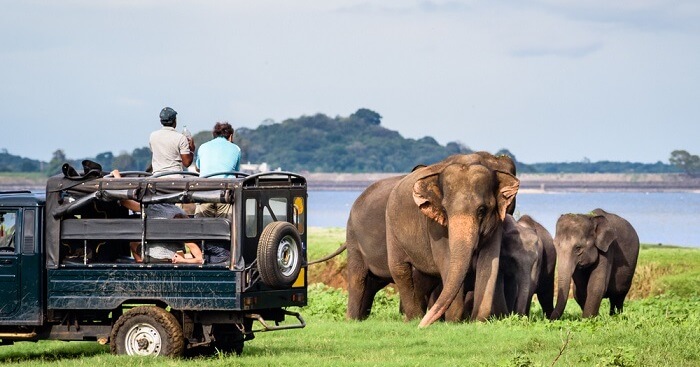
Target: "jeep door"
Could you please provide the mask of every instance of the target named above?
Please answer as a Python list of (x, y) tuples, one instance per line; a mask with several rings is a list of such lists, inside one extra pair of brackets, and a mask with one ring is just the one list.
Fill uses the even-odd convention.
[(20, 263), (18, 245), (19, 232), (14, 229), (18, 228), (18, 215), (19, 211), (16, 209), (6, 209), (4, 208), (0, 210), (0, 318), (6, 317), (13, 314), (17, 311), (19, 304), (20, 278)]
[(44, 275), (42, 265), (42, 256), (38, 245), (41, 241), (40, 220), (43, 211), (41, 207), (24, 207), (22, 208), (0, 208), (4, 226), (1, 230), (3, 235), (0, 241), (0, 325), (41, 325), (43, 318), (43, 300), (41, 296), (42, 288), (41, 281)]

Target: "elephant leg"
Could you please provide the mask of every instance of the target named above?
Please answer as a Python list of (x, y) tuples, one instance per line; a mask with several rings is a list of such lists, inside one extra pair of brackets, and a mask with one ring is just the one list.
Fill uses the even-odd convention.
[(463, 321), (464, 309), (464, 298), (465, 300), (464, 291), (464, 287), (461, 287), (456, 296), (454, 300), (447, 310), (444, 316), (445, 321), (452, 322), (456, 322)]
[(441, 290), (441, 283), (440, 278), (427, 275), (413, 268), (413, 279), (415, 291), (417, 295), (423, 295), (420, 299), (420, 308), (423, 312), (427, 311), (428, 307), (432, 305), (439, 294)]
[(363, 279), (361, 285), (356, 284), (351, 290), (350, 282), (349, 281), (348, 292), (348, 307), (346, 315), (348, 319), (360, 320), (364, 320), (370, 315), (375, 295), (380, 290), (388, 285), (390, 283), (377, 278), (370, 273), (367, 273)]
[(538, 283), (539, 276), (540, 274), (539, 270), (539, 266), (536, 262), (531, 270), (530, 276), (530, 280), (528, 284), (527, 302), (525, 306), (525, 315), (530, 316), (531, 309), (533, 296), (535, 295)]
[(618, 313), (622, 313), (624, 300), (626, 296), (626, 293), (621, 295), (620, 294), (612, 295), (608, 298), (610, 298), (610, 314), (611, 316)]
[(554, 310), (553, 298), (554, 300), (554, 277), (547, 276), (540, 279), (536, 292), (538, 300), (546, 317), (549, 318)]
[(517, 296), (517, 285), (513, 276), (509, 274), (498, 275), (503, 278), (504, 295), (505, 299), (506, 311), (509, 314), (515, 312), (515, 307)]
[(585, 306), (587, 297), (587, 286), (588, 282), (588, 278), (575, 273), (572, 278), (573, 282), (573, 294), (574, 298), (579, 306), (583, 310)]
[(425, 313), (421, 308), (423, 295), (418, 295), (413, 280), (413, 270), (411, 264), (406, 262), (397, 262), (389, 265), (390, 271), (399, 292), (400, 302), (404, 312), (405, 320), (410, 320), (423, 317)]
[(369, 315), (369, 308), (372, 306), (367, 304), (366, 283), (367, 283), (368, 273), (366, 272), (363, 274), (349, 274), (348, 279), (348, 304), (346, 314), (347, 319), (361, 320), (364, 319)]
[(460, 320), (468, 320), (470, 317), (473, 309), (474, 303), (474, 282), (475, 272), (470, 270), (467, 274), (463, 287), (464, 287), (464, 302), (463, 313)]
[(387, 286), (390, 283), (375, 276), (370, 272), (366, 279), (365, 285), (365, 289), (362, 300), (362, 308), (367, 311), (363, 314), (366, 319), (369, 315), (376, 295), (379, 291)]
[(531, 302), (532, 293), (531, 289), (532, 283), (529, 272), (525, 268), (520, 267), (517, 274), (519, 274), (516, 279), (517, 284), (516, 293), (516, 297), (513, 312), (518, 315), (529, 316), (529, 305)]
[(464, 299), (464, 308), (463, 312), (462, 319), (465, 320), (469, 318), (472, 312), (474, 305), (474, 290), (470, 290), (466, 292)]
[[(515, 298), (514, 296), (511, 297), (513, 304), (509, 305), (506, 295), (506, 281), (504, 275), (500, 270), (498, 274), (495, 292), (494, 293), (494, 297), (492, 305), (491, 315), (499, 318), (508, 315), (511, 311), (514, 306)], [(474, 296), (472, 291), (472, 301), (471, 308), (473, 311), (474, 303)]]
[(366, 319), (369, 316), (376, 292), (388, 284), (387, 282), (383, 282), (371, 275), (358, 250), (351, 250), (348, 248), (348, 304), (346, 314), (347, 319), (360, 320)]
[(602, 299), (606, 291), (606, 287), (608, 283), (608, 278), (606, 274), (603, 258), (601, 257), (599, 260), (598, 266), (592, 270), (586, 289), (586, 298), (583, 309), (583, 317), (593, 317), (598, 315)]

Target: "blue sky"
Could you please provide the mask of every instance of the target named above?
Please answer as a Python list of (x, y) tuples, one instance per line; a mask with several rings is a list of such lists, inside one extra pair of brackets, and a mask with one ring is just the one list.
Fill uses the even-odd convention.
[(319, 113), (344, 117), (365, 106), (383, 115), (382, 125), (409, 138), (433, 137), (442, 144), (455, 140), (475, 150), (495, 151), (506, 147), (523, 163), (599, 160), (667, 162), (672, 150), (683, 149), (700, 154), (700, 1), (440, 1), (258, 0), (254, 1), (78, 0), (51, 1), (3, 0), (0, 27), (0, 148), (19, 155), (49, 161), (54, 150), (63, 149), (69, 158), (83, 158), (107, 151), (118, 153), (147, 145), (148, 134), (159, 127), (158, 112), (167, 105), (179, 111), (179, 128), (185, 123), (191, 131), (209, 130), (217, 120), (227, 120), (237, 127), (255, 128), (265, 119), (281, 120)]

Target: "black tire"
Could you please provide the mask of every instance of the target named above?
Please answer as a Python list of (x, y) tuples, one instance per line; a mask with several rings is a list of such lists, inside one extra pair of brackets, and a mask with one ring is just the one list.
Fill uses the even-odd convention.
[(299, 275), (302, 264), (301, 240), (298, 232), (296, 228), (293, 224), (281, 221), (269, 223), (264, 229), (259, 240), (257, 252), (258, 269), (263, 283), (274, 288), (286, 288), (292, 285)]
[(215, 324), (212, 331), (215, 339), (214, 346), (219, 351), (226, 353), (236, 353), (236, 355), (241, 355), (244, 345), (244, 335), (234, 324)]
[(184, 338), (182, 329), (174, 316), (162, 308), (154, 306), (139, 306), (128, 311), (119, 318), (112, 329), (110, 340), (110, 346), (112, 354), (143, 356), (157, 356), (178, 357), (183, 354), (184, 346)]

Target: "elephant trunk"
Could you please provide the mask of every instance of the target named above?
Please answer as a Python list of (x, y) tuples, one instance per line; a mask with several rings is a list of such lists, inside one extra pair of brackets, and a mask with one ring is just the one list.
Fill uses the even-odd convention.
[[(518, 315), (529, 316), (529, 305), (532, 299), (531, 294), (531, 279), (523, 276), (521, 277), (525, 279), (518, 279), (518, 287), (516, 300), (515, 305), (513, 312)], [(527, 274), (526, 271), (519, 270), (518, 274)]]
[(567, 303), (573, 272), (575, 267), (574, 262), (568, 261), (563, 263), (559, 264), (558, 271), (558, 279), (557, 283), (558, 287), (556, 307), (550, 316), (550, 320), (558, 320), (562, 315)]
[[(472, 257), (479, 242), (479, 229), (478, 224), (475, 220), (466, 218), (451, 218), (449, 222), (448, 231), (449, 238), (450, 258), (447, 277), (444, 282), (442, 291), (432, 307), (428, 311), (421, 321), (418, 327), (426, 327), (439, 319), (447, 310), (451, 305), (463, 284), (468, 270), (472, 261)], [(461, 303), (464, 300), (456, 300)]]

